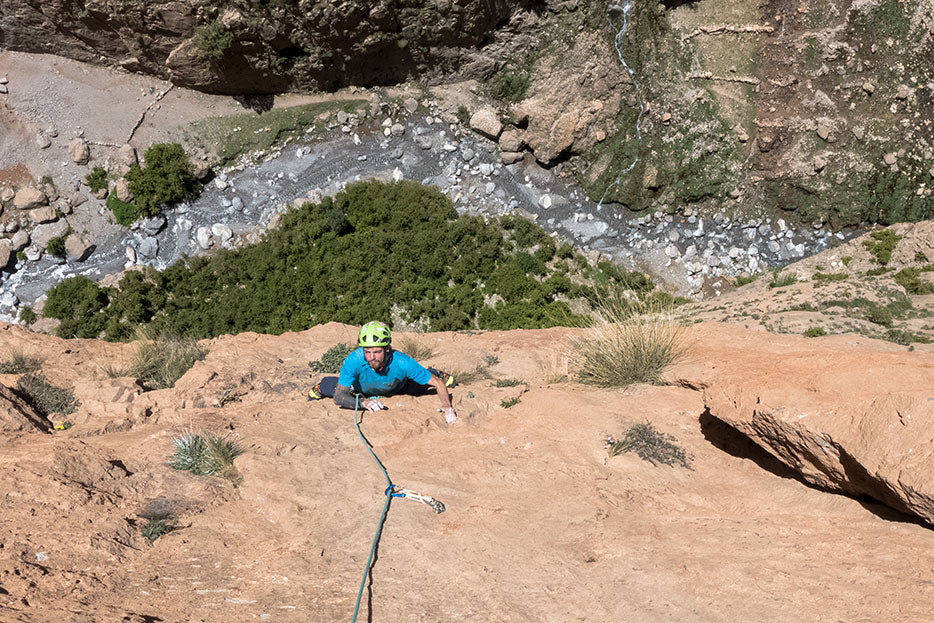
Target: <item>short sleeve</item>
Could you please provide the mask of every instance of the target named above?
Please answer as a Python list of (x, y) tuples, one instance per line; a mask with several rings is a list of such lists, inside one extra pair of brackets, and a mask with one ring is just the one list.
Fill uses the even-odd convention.
[(348, 388), (353, 387), (354, 383), (358, 380), (358, 369), (359, 348), (349, 354), (342, 363), (339, 373), (338, 384)]
[(411, 357), (402, 353), (397, 353), (403, 355), (405, 377), (420, 385), (424, 385), (428, 384), (431, 378), (431, 373), (424, 367)]

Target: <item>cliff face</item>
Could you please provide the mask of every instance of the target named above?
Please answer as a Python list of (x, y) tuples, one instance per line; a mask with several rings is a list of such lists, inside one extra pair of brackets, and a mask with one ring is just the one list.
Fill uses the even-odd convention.
[(234, 94), (273, 93), (288, 89), (329, 89), (351, 84), (364, 85), (390, 84), (409, 79), (448, 75), (462, 71), (477, 77), (493, 70), (493, 61), (476, 52), (511, 15), (534, 8), (535, 1), (510, 2), (506, 0), (347, 0), (343, 2), (315, 0), (259, 2), (200, 2), (196, 0), (142, 1), (62, 0), (41, 3), (27, 0), (0, 0), (0, 46), (22, 51), (53, 53), (88, 62), (114, 64), (169, 79), (177, 84), (211, 92)]

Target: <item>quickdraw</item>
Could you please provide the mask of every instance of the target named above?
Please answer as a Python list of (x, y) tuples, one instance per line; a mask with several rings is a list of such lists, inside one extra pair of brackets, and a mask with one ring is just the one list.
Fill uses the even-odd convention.
[(397, 485), (389, 485), (385, 491), (385, 495), (396, 498), (404, 498), (423, 503), (431, 507), (435, 514), (443, 513), (446, 509), (444, 504), (434, 498), (417, 492), (402, 488)]

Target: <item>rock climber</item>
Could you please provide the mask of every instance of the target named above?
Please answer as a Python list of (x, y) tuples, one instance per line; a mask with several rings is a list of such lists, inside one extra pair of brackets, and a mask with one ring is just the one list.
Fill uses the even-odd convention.
[(375, 412), (386, 408), (380, 398), (399, 393), (422, 395), (432, 387), (436, 390), (446, 422), (450, 424), (457, 420), (448, 389), (456, 385), (455, 377), (430, 367), (426, 368), (404, 353), (391, 349), (391, 332), (385, 322), (373, 321), (362, 326), (358, 337), (357, 348), (344, 359), (338, 377), (325, 377), (309, 391), (309, 401), (332, 396), (336, 405), (342, 408), (355, 408), (357, 404), (356, 394), (360, 396), (360, 406), (370, 412)]

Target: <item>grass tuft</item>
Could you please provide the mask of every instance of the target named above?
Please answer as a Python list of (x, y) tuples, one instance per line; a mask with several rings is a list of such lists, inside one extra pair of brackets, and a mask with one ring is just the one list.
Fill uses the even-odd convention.
[(418, 361), (426, 360), (435, 356), (436, 352), (431, 346), (426, 344), (421, 340), (413, 336), (408, 335), (399, 339), (398, 349)]
[(775, 288), (788, 286), (797, 282), (797, 276), (793, 273), (781, 273), (777, 270), (773, 272), (773, 278), (768, 284), (770, 288)]
[(152, 336), (141, 329), (136, 336), (139, 342), (130, 367), (126, 372), (131, 376), (138, 378), (147, 389), (162, 389), (174, 387), (175, 383), (198, 361), (203, 360), (207, 353), (193, 338), (175, 337), (163, 334)]
[(514, 397), (509, 399), (505, 399), (501, 401), (501, 406), (508, 409), (520, 403), (520, 397)]
[(660, 383), (662, 372), (685, 355), (684, 328), (674, 319), (671, 306), (629, 302), (624, 296), (603, 296), (596, 304), (592, 326), (584, 336), (571, 340), (570, 364), (576, 378), (581, 382), (606, 387), (623, 387), (636, 383)]
[(640, 458), (655, 465), (662, 464), (670, 466), (679, 466), (690, 469), (689, 462), (691, 458), (683, 449), (675, 444), (676, 439), (672, 436), (659, 431), (651, 424), (646, 422), (632, 425), (627, 430), (622, 439), (618, 440), (611, 437), (607, 439), (607, 447), (610, 458), (626, 452), (635, 452)]
[(198, 434), (187, 432), (178, 437), (174, 437), (172, 441), (174, 450), (169, 460), (169, 466), (177, 470), (188, 471), (197, 475), (216, 475), (227, 476), (236, 471), (233, 465), (234, 459), (241, 455), (243, 451), (239, 444), (235, 441), (206, 432)]
[(164, 518), (151, 518), (146, 522), (141, 529), (142, 535), (152, 543), (160, 537), (173, 531), (177, 528), (175, 521), (169, 517)]
[(499, 379), (494, 382), (494, 386), (498, 388), (514, 387), (522, 384), (523, 382), (518, 379)]

